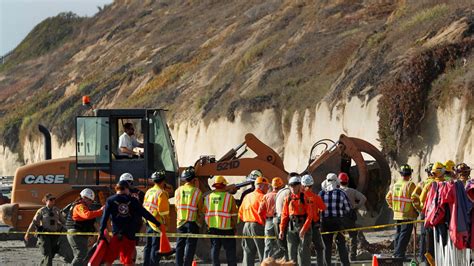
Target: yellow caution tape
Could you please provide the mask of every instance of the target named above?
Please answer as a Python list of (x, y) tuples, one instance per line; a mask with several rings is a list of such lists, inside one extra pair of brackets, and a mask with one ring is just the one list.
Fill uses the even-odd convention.
[[(242, 239), (276, 239), (276, 236), (251, 236), (229, 235), (198, 234), (169, 233), (166, 235), (171, 238), (203, 238), (207, 239), (214, 238)], [(356, 231), (360, 231), (390, 227), (406, 224), (411, 224), (424, 222), (424, 220), (416, 220), (412, 221), (380, 225), (354, 228), (328, 232), (323, 232), (320, 234), (333, 234), (347, 232)], [(30, 234), (35, 235), (73, 235), (94, 236), (98, 236), (98, 233), (90, 232), (30, 232)], [(136, 236), (139, 237), (160, 237), (162, 233), (137, 233)], [(23, 231), (3, 231), (5, 232), (0, 232), (0, 234), (27, 234)]]
[(423, 220), (415, 220), (413, 221), (402, 222), (396, 223), (388, 224), (372, 226), (362, 227), (353, 228), (349, 229), (345, 229), (337, 231), (327, 232), (323, 232), (320, 234), (332, 234), (345, 232), (360, 231), (375, 229), (377, 229), (389, 227), (393, 227), (398, 225), (409, 224), (421, 223), (425, 221)]

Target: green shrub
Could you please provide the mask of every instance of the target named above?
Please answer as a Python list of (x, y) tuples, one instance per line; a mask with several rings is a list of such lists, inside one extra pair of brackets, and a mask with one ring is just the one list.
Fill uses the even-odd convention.
[(469, 53), (474, 44), (474, 40), (470, 39), (462, 42), (436, 47), (422, 52), (415, 56), (405, 64), (402, 68), (393, 78), (382, 85), (380, 89), (381, 97), (378, 102), (379, 118), (379, 129), (378, 133), (384, 152), (394, 157), (398, 155), (403, 145), (409, 141), (410, 137), (418, 133), (420, 122), (424, 117), (428, 102), (427, 100), (433, 81), (444, 72), (447, 67), (451, 66), (455, 63), (456, 59)]

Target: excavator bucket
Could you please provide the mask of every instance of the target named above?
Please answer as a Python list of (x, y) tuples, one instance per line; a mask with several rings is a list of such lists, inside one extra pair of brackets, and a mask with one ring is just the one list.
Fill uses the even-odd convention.
[(306, 172), (312, 175), (315, 180), (315, 190), (321, 189), (320, 185), (328, 173), (332, 172), (337, 174), (341, 172), (346, 172), (350, 178), (350, 182), (349, 186), (355, 188), (367, 196), (367, 202), (366, 206), (369, 215), (374, 218), (379, 217), (385, 201), (384, 198), (391, 181), (391, 172), (387, 161), (382, 153), (374, 146), (368, 142), (361, 139), (341, 135), (337, 142), (325, 139), (317, 142), (312, 147), (308, 166)]

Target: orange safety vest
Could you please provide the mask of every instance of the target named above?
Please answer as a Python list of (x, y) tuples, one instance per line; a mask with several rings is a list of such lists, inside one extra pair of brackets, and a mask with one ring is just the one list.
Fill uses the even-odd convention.
[(177, 189), (175, 193), (175, 204), (177, 211), (177, 224), (180, 225), (182, 221), (196, 222), (197, 220), (198, 205), (202, 198), (202, 192), (196, 187), (192, 186), (188, 184), (185, 184)]
[(265, 222), (261, 220), (261, 218), (258, 213), (259, 207), (263, 199), (264, 193), (260, 189), (256, 188), (254, 191), (246, 195), (242, 202), (242, 203), (239, 209), (239, 218), (244, 222), (255, 222), (264, 225)]
[(292, 193), (286, 197), (284, 203), (282, 213), (280, 226), (280, 230), (284, 232), (286, 231), (288, 223), (290, 219), (295, 219), (301, 221), (305, 221), (301, 229), (305, 232), (310, 229), (313, 218), (312, 203), (305, 197), (305, 193), (301, 192), (298, 196)]
[(214, 191), (205, 197), (204, 203), (206, 211), (205, 214), (205, 220), (209, 228), (214, 228), (224, 230), (232, 229), (232, 217), (234, 217), (238, 214), (232, 212), (233, 206), (235, 205), (235, 201), (233, 197), (230, 193), (223, 191)]

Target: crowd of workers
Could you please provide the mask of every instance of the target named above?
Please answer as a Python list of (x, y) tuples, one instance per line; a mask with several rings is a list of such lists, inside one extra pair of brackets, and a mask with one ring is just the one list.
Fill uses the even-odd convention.
[(462, 249), (470, 246), (474, 247), (474, 242), (467, 236), (474, 236), (468, 226), (474, 220), (468, 217), (471, 208), (471, 202), (474, 202), (474, 181), (470, 179), (471, 168), (465, 163), (455, 164), (451, 159), (444, 163), (438, 162), (428, 164), (425, 169), (427, 176), (416, 185), (412, 180), (413, 169), (408, 165), (402, 165), (400, 169), (401, 178), (392, 186), (386, 197), (387, 203), (393, 211), (393, 218), (397, 223), (395, 240), (394, 257), (405, 258), (406, 250), (410, 240), (414, 224), (408, 222), (418, 219), (425, 220), (421, 227), (421, 234), (418, 252), (418, 259), (422, 262), (428, 261), (432, 266), (435, 256), (434, 237), (442, 239), (443, 247), (447, 245), (448, 234), (457, 249)]
[[(317, 254), (318, 265), (330, 265), (333, 236), (329, 234), (322, 236), (321, 231), (335, 231), (350, 227), (355, 227), (356, 209), (365, 204), (366, 198), (358, 191), (348, 187), (349, 179), (347, 174), (328, 174), (319, 194), (313, 192), (313, 178), (309, 175), (289, 174), (287, 186), (279, 176), (268, 180), (259, 170), (252, 171), (247, 178), (252, 181), (252, 187), (243, 192), (239, 208), (234, 197), (235, 190), (230, 190), (226, 179), (222, 176), (216, 176), (210, 192), (205, 194), (198, 188), (200, 184), (192, 166), (181, 172), (181, 184), (174, 193), (176, 213), (177, 232), (184, 234), (199, 234), (204, 223), (209, 234), (226, 236), (237, 234), (237, 223), (244, 222), (242, 236), (270, 236), (274, 238), (242, 238), (243, 265), (255, 265), (256, 258), (260, 263), (266, 258), (282, 258), (296, 262), (300, 265), (311, 265), (311, 242)], [(46, 206), (38, 210), (25, 236), (26, 241), (33, 228), (37, 231), (58, 232), (64, 226), (69, 233), (67, 238), (74, 255), (73, 265), (83, 265), (87, 263), (89, 236), (73, 233), (80, 232), (96, 232), (95, 221), (100, 216), (99, 239), (106, 239), (105, 234), (109, 218), (112, 222), (112, 236), (108, 244), (108, 250), (103, 260), (106, 265), (111, 265), (119, 256), (121, 264), (133, 266), (136, 255), (137, 234), (146, 219), (146, 233), (159, 233), (170, 225), (170, 209), (169, 196), (172, 192), (166, 184), (166, 172), (154, 172), (151, 178), (155, 184), (144, 193), (133, 185), (133, 178), (131, 174), (123, 173), (115, 187), (116, 193), (107, 199), (106, 204), (97, 210), (92, 210), (91, 206), (95, 198), (94, 190), (87, 188), (81, 191), (79, 198), (61, 210), (55, 207), (55, 197), (48, 193), (44, 199)], [(235, 238), (210, 238), (212, 265), (220, 265), (220, 248), (224, 248), (228, 265), (237, 265), (237, 242)], [(198, 238), (178, 237), (176, 241), (176, 265), (192, 265), (197, 245)], [(44, 256), (43, 265), (51, 265), (53, 257), (58, 251), (58, 235), (39, 235), (41, 251)], [(158, 265), (162, 254), (158, 253), (160, 246), (160, 237), (147, 237), (144, 249), (144, 265)], [(336, 241), (343, 264), (349, 265), (349, 257), (344, 236), (337, 233)], [(357, 235), (351, 235), (351, 260), (355, 259), (357, 244)]]
[[(349, 234), (350, 243), (348, 251), (344, 234), (321, 234), (321, 232), (333, 232), (356, 227), (357, 209), (365, 205), (366, 197), (355, 189), (348, 187), (350, 177), (345, 173), (329, 173), (321, 185), (321, 190), (317, 195), (313, 190), (314, 181), (311, 175), (289, 174), (287, 186), (279, 176), (268, 180), (259, 170), (252, 171), (247, 178), (253, 181), (253, 186), (244, 192), (239, 208), (224, 176), (214, 176), (213, 190), (205, 194), (199, 188), (200, 184), (193, 167), (189, 167), (181, 173), (181, 185), (174, 191), (177, 233), (186, 234), (199, 234), (204, 224), (208, 234), (226, 236), (237, 234), (237, 223), (244, 222), (242, 236), (271, 236), (276, 238), (242, 238), (243, 265), (254, 265), (257, 259), (260, 263), (266, 258), (282, 258), (293, 261), (299, 265), (311, 265), (311, 248), (315, 250), (318, 265), (331, 265), (333, 238), (336, 243), (341, 263), (346, 266), (357, 257), (357, 232)], [(66, 237), (74, 253), (73, 265), (83, 265), (87, 263), (89, 237), (74, 232), (96, 232), (95, 220), (100, 216), (99, 239), (104, 239), (109, 218), (112, 222), (112, 237), (109, 241), (108, 250), (103, 260), (106, 265), (111, 265), (119, 256), (121, 264), (133, 266), (136, 256), (137, 233), (146, 219), (146, 233), (159, 233), (170, 225), (170, 190), (166, 183), (166, 172), (159, 171), (150, 176), (155, 184), (144, 193), (133, 186), (133, 176), (128, 173), (123, 174), (115, 187), (116, 193), (107, 199), (106, 204), (97, 210), (91, 210), (91, 205), (95, 198), (95, 192), (88, 188), (82, 190), (78, 199), (62, 210), (54, 206), (55, 197), (48, 193), (44, 199), (46, 206), (38, 210), (25, 236), (26, 241), (33, 228), (37, 231), (58, 232), (64, 226), (70, 234)], [(413, 169), (408, 165), (402, 165), (400, 171), (402, 178), (392, 186), (386, 197), (387, 203), (394, 213), (394, 220), (398, 223), (415, 220), (421, 212), (421, 220), (431, 214), (430, 204), (432, 200), (431, 185), (437, 182), (459, 182), (470, 187), (469, 174), (471, 169), (465, 164), (454, 165), (452, 161), (431, 164), (426, 168), (427, 178), (416, 185), (411, 180)], [(237, 265), (236, 238), (210, 238), (212, 265), (220, 265), (219, 255), (221, 247), (225, 249), (227, 265)], [(197, 246), (198, 238), (178, 237), (176, 243), (175, 265), (192, 265)], [(404, 224), (397, 225), (394, 256), (404, 258), (414, 224)], [(51, 265), (54, 254), (58, 252), (58, 235), (39, 235), (41, 251), (44, 256), (42, 265)], [(158, 253), (160, 246), (160, 237), (147, 237), (144, 249), (144, 265), (158, 265), (162, 254)], [(433, 255), (428, 239), (430, 227), (423, 227), (420, 245), (420, 259), (424, 259), (426, 250)]]

